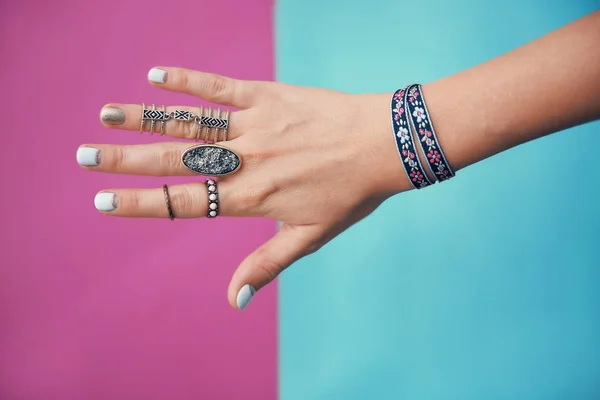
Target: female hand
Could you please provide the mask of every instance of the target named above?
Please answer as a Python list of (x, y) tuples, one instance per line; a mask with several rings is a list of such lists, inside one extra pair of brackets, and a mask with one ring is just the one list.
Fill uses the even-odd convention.
[[(231, 306), (242, 309), (246, 306), (256, 291), (273, 280), (287, 267), (300, 258), (315, 251), (354, 223), (368, 215), (387, 197), (411, 187), (401, 166), (391, 130), (389, 105), (391, 94), (375, 95), (352, 95), (330, 90), (301, 87), (271, 82), (243, 81), (180, 68), (162, 67), (150, 70), (149, 81), (158, 87), (199, 97), (207, 101), (237, 108), (231, 115), (227, 142), (218, 142), (242, 156), (242, 168), (235, 173), (218, 179), (220, 215), (240, 217), (264, 217), (282, 221), (283, 225), (277, 234), (245, 259), (234, 274), (228, 290), (228, 298)], [(88, 144), (78, 149), (78, 160), (86, 169), (114, 173), (162, 176), (195, 176), (181, 162), (182, 153), (192, 145), (181, 141), (127, 146)], [(122, 189), (103, 191), (101, 198), (110, 198), (108, 206), (96, 204), (102, 212), (112, 216), (169, 218), (161, 188), (144, 190)], [(204, 182), (169, 186), (171, 205), (176, 218), (206, 217), (208, 202)], [(137, 131), (140, 127), (141, 105), (111, 104), (103, 108), (100, 119), (108, 127)], [(195, 139), (197, 125), (169, 120), (166, 124), (166, 134), (170, 137)], [(166, 110), (187, 110), (197, 113), (197, 107), (172, 106)]]

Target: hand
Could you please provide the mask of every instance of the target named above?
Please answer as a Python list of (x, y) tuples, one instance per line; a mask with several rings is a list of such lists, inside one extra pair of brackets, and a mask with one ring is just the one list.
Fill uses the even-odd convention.
[[(281, 221), (283, 225), (277, 234), (244, 260), (235, 273), (229, 287), (228, 298), (231, 305), (241, 309), (245, 307), (255, 291), (272, 281), (287, 267), (300, 258), (315, 251), (354, 223), (368, 215), (386, 198), (410, 187), (397, 153), (391, 128), (389, 105), (391, 94), (375, 95), (353, 95), (329, 90), (301, 87), (271, 82), (243, 81), (179, 68), (161, 67), (167, 74), (152, 85), (165, 89), (185, 93), (212, 102), (238, 108), (231, 116), (227, 142), (219, 142), (242, 156), (242, 168), (235, 173), (218, 179), (220, 215), (243, 217), (265, 217)], [(159, 176), (194, 175), (180, 163), (182, 152), (191, 145), (183, 142), (171, 142), (127, 146), (117, 145), (86, 145), (81, 147), (99, 149), (93, 162), (83, 162), (85, 168), (96, 171)], [(114, 195), (113, 206), (104, 209), (106, 214), (124, 217), (168, 217), (161, 189), (136, 190), (132, 189), (110, 190)], [(207, 212), (207, 193), (200, 183), (169, 186), (173, 212), (178, 218), (203, 217)], [(140, 124), (141, 105), (110, 104), (104, 107), (101, 118), (107, 127), (138, 131)], [(196, 132), (195, 124), (167, 121), (166, 134), (172, 137), (194, 139)], [(198, 113), (197, 108), (176, 106), (166, 110), (185, 109)]]

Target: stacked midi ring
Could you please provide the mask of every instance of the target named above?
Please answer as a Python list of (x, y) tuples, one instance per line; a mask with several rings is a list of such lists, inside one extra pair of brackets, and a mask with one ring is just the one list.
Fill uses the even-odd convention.
[(165, 124), (168, 118), (164, 104), (159, 110), (153, 103), (151, 108), (146, 108), (144, 103), (142, 105), (142, 111), (140, 127), (140, 133), (143, 133), (145, 129), (146, 121), (150, 121), (150, 127), (149, 131), (152, 136), (155, 130), (155, 124), (160, 121), (160, 132), (161, 136), (165, 134)]
[(164, 105), (157, 109), (153, 103), (149, 109), (142, 103), (142, 109), (140, 127), (140, 133), (144, 133), (148, 121), (150, 123), (149, 132), (151, 134), (155, 133), (155, 125), (160, 122), (160, 134), (164, 136), (166, 122), (170, 120), (193, 123), (197, 124), (195, 139), (197, 141), (201, 140), (206, 143), (214, 143), (227, 140), (227, 133), (229, 126), (229, 111), (225, 110), (223, 118), (221, 116), (222, 112), (220, 108), (212, 109), (210, 106), (207, 110), (199, 107), (199, 113), (195, 114), (190, 111), (182, 110), (175, 110), (171, 112), (167, 112)]
[(208, 205), (207, 218), (217, 218), (219, 211), (219, 198), (216, 181), (212, 179), (207, 179), (205, 183), (206, 183), (207, 192), (208, 196)]
[[(201, 139), (206, 143), (215, 143), (219, 141), (219, 135), (222, 131), (222, 136), (221, 141), (227, 141), (227, 132), (229, 124), (229, 112), (227, 109), (225, 112), (224, 118), (221, 118), (221, 109), (217, 108), (214, 114), (211, 106), (207, 110), (200, 106), (199, 109), (199, 115), (194, 119), (198, 124), (196, 139), (197, 141)], [(211, 141), (211, 129), (214, 129), (213, 139)]]

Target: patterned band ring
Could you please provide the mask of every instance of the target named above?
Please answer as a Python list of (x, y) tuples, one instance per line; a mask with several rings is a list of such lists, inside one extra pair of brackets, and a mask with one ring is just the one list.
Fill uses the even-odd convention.
[(207, 218), (217, 218), (219, 211), (219, 196), (216, 181), (212, 179), (208, 179), (205, 181), (208, 194), (208, 205)]
[(163, 192), (168, 211), (170, 220), (174, 220), (175, 218), (171, 205), (170, 198), (169, 194), (168, 187), (165, 183), (163, 186)]
[(165, 124), (167, 119), (167, 115), (166, 110), (164, 105), (159, 109), (156, 108), (155, 104), (152, 104), (151, 108), (146, 108), (145, 104), (142, 104), (142, 111), (140, 127), (140, 133), (144, 133), (146, 121), (150, 121), (150, 127), (149, 131), (152, 136), (155, 130), (155, 126), (156, 122), (160, 122), (160, 132), (161, 136), (165, 134)]
[(408, 89), (406, 107), (407, 105), (407, 112), (412, 121), (416, 136), (430, 169), (440, 182), (447, 180), (456, 175), (447, 161), (437, 138), (421, 89), (421, 85), (415, 84)]
[(157, 123), (160, 123), (160, 134), (164, 135), (167, 121), (173, 120), (197, 124), (197, 132), (195, 136), (196, 141), (201, 139), (206, 143), (217, 143), (221, 137), (221, 141), (226, 141), (229, 127), (229, 121), (230, 113), (226, 109), (222, 118), (222, 111), (219, 107), (213, 110), (210, 106), (207, 110), (200, 106), (198, 115), (186, 110), (174, 110), (168, 113), (164, 105), (157, 109), (156, 105), (146, 108), (146, 104), (142, 104), (140, 128), (140, 134), (144, 132), (149, 121), (149, 132), (153, 135)]
[(396, 91), (393, 96), (391, 103), (392, 124), (397, 147), (402, 163), (410, 182), (417, 190), (428, 186), (433, 184), (426, 174), (420, 160), (414, 144), (410, 126), (406, 112), (407, 87)]

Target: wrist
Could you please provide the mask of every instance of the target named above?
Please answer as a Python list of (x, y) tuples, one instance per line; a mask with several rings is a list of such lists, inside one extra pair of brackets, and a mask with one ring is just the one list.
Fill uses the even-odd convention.
[(390, 106), (393, 93), (361, 95), (360, 102), (365, 105), (364, 109), (366, 125), (365, 130), (370, 133), (368, 146), (372, 149), (371, 154), (373, 164), (372, 169), (375, 175), (373, 181), (375, 194), (388, 197), (414, 188), (410, 182), (403, 167), (400, 155), (396, 146)]
[(473, 137), (466, 132), (485, 131), (486, 124), (483, 116), (471, 107), (477, 107), (472, 103), (461, 102), (457, 91), (453, 89), (451, 80), (446, 79), (426, 84), (422, 86), (423, 95), (426, 100), (432, 124), (435, 128), (438, 140), (448, 162), (455, 172), (493, 154), (484, 155), (486, 148), (482, 144), (466, 141), (467, 137)]

